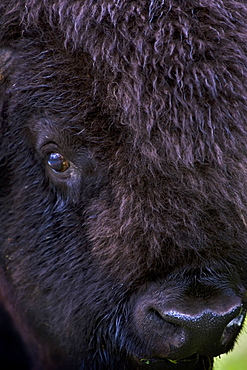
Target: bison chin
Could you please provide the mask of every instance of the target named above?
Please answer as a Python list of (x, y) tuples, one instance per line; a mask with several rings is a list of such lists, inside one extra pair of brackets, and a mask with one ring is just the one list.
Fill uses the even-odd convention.
[(130, 361), (127, 368), (131, 370), (145, 369), (154, 370), (211, 370), (213, 365), (213, 358), (198, 355), (195, 354), (187, 358), (176, 361), (169, 360), (165, 359), (156, 359), (146, 360), (148, 359), (134, 360)]

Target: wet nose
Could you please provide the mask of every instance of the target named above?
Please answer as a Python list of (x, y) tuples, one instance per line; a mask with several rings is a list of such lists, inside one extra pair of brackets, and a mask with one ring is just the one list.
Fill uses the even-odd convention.
[(189, 357), (195, 353), (207, 356), (216, 356), (229, 350), (232, 346), (242, 324), (245, 316), (242, 308), (241, 300), (233, 292), (232, 296), (222, 296), (209, 300), (194, 300), (185, 299), (183, 302), (179, 301), (169, 301), (168, 304), (162, 294), (151, 298), (147, 297), (142, 297), (137, 304), (135, 311), (135, 322), (139, 335), (147, 344), (147, 351), (146, 356), (152, 358), (168, 358), (172, 360), (177, 360)]

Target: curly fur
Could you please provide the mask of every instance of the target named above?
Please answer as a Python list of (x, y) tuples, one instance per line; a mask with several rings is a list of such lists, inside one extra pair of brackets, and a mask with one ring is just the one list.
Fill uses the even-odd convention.
[[(215, 277), (215, 284), (219, 286), (234, 282), (234, 288), (242, 298), (247, 287), (246, 230), (247, 208), (247, 25), (247, 3), (240, 0), (150, 0), (80, 0), (0, 0), (0, 43), (2, 50), (0, 79), (2, 120), (0, 157), (1, 261), (10, 290), (9, 296), (15, 295), (17, 311), (22, 311), (25, 333), (28, 326), (40, 344), (30, 343), (29, 347), (43, 346), (45, 355), (40, 355), (41, 363), (49, 350), (53, 365), (42, 365), (48, 368), (63, 363), (65, 350), (71, 368), (80, 363), (83, 369), (109, 369), (124, 368), (128, 357), (134, 351), (142, 356), (142, 348), (125, 319), (130, 317), (135, 294), (152, 281), (162, 280), (196, 271), (202, 281)], [(56, 142), (75, 166), (76, 176), (69, 182), (53, 181), (47, 173), (42, 147), (46, 137)], [(209, 359), (203, 359), (207, 368)]]

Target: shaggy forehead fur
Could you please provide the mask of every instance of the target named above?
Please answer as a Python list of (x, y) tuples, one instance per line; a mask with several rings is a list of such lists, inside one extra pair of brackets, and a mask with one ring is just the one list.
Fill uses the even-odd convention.
[[(109, 188), (100, 201), (92, 202), (89, 211), (88, 232), (94, 246), (93, 251), (117, 270), (125, 259), (132, 272), (138, 258), (141, 265), (155, 266), (159, 262), (167, 267), (185, 261), (207, 260), (208, 252), (211, 259), (227, 256), (233, 244), (239, 251), (245, 245), (246, 189), (246, 167), (247, 149), (246, 130), (247, 110), (246, 97), (247, 57), (246, 30), (247, 8), (243, 1), (187, 1), (117, 1), (97, 0), (73, 1), (30, 0), (10, 2), (0, 7), (6, 12), (3, 27), (3, 39), (7, 35), (16, 36), (11, 30), (19, 18), (20, 34), (35, 39), (34, 28), (38, 38), (42, 38), (42, 29), (46, 29), (44, 43), (51, 51), (56, 42), (63, 44), (64, 53), (70, 52), (73, 56), (83, 52), (91, 59), (89, 70), (93, 71), (93, 94), (98, 97), (100, 108), (110, 119), (107, 124), (99, 121), (90, 126), (90, 134), (102, 141), (108, 163), (104, 169), (110, 177), (111, 197), (109, 201)], [(74, 71), (61, 72), (60, 80), (66, 79), (67, 83), (73, 85), (72, 75)], [(39, 71), (42, 66), (38, 57), (33, 56), (34, 63), (39, 61)], [(85, 69), (77, 72), (86, 74)], [(34, 82), (37, 74), (32, 77)]]

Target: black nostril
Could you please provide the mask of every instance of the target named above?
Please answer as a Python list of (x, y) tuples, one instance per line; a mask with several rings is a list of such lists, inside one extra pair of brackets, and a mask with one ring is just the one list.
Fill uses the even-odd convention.
[(239, 315), (238, 315), (229, 322), (226, 326), (224, 330), (221, 338), (221, 342), (223, 346), (224, 346), (228, 345), (226, 344), (234, 340), (236, 336), (236, 332), (238, 332), (240, 328), (241, 328), (245, 318), (245, 314), (244, 310), (241, 310)]
[(148, 309), (147, 318), (153, 323), (155, 328), (156, 325), (156, 335), (159, 336), (163, 335), (165, 330), (167, 334), (167, 336), (169, 332), (169, 350), (171, 351), (181, 347), (185, 343), (186, 339), (186, 332), (185, 328), (181, 325), (175, 322), (161, 313), (160, 313), (158, 309), (152, 307)]

